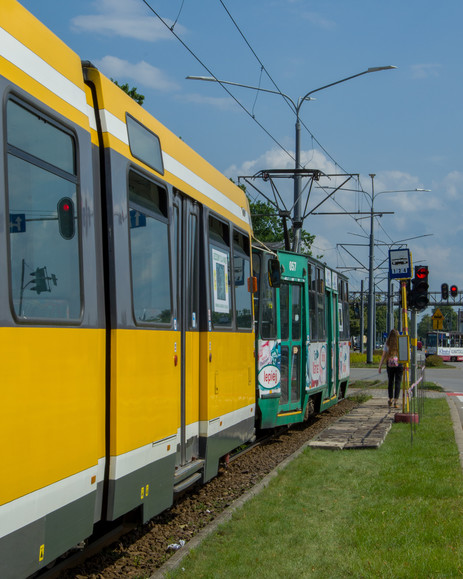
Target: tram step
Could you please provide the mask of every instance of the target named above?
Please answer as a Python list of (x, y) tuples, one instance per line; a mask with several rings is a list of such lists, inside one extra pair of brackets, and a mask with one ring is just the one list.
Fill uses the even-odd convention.
[(198, 481), (202, 478), (202, 473), (198, 472), (196, 473), (195, 473), (189, 477), (181, 481), (176, 484), (174, 484), (174, 493), (179, 493), (183, 491)]
[(205, 464), (205, 460), (201, 459), (197, 459), (183, 466), (176, 469), (174, 477), (174, 486), (201, 470), (202, 470)]

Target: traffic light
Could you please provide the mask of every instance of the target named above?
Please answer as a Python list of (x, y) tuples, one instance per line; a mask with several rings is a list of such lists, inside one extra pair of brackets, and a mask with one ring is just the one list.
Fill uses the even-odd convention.
[(37, 294), (40, 294), (41, 292), (50, 291), (47, 283), (47, 279), (46, 268), (44, 267), (42, 268), (36, 268), (36, 270), (29, 275), (36, 279), (31, 280), (36, 284), (30, 287), (31, 291), (36, 291)]
[(443, 283), (441, 286), (441, 296), (442, 300), (448, 300), (449, 294), (449, 287), (447, 283)]
[(60, 234), (65, 240), (69, 240), (73, 238), (75, 233), (74, 220), (74, 203), (69, 197), (65, 197), (60, 199), (57, 206), (58, 216), (59, 230)]
[(412, 293), (413, 296), (411, 301), (412, 301), (411, 307), (417, 310), (422, 310), (426, 308), (428, 304), (429, 300), (428, 295), (428, 277), (429, 273), (428, 266), (416, 266), (415, 269), (415, 276), (412, 282), (413, 286)]
[(454, 298), (458, 296), (458, 287), (455, 285), (451, 285), (450, 288), (450, 295)]

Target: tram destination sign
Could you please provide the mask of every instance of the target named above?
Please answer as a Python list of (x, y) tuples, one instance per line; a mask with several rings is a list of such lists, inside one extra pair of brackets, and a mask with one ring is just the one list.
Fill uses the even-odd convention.
[(406, 249), (393, 249), (389, 250), (389, 275), (390, 279), (404, 279), (411, 278), (412, 267), (410, 251), (407, 247)]

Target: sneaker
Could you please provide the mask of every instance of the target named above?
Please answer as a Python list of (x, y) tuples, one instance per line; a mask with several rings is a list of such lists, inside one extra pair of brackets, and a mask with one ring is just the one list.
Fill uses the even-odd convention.
[(388, 402), (388, 406), (391, 407), (392, 405), (392, 399), (389, 399)]
[(394, 402), (394, 408), (399, 408), (398, 402), (396, 399)]

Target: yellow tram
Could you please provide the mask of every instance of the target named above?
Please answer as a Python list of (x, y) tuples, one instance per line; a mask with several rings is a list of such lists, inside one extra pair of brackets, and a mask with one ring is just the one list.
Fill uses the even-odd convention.
[(0, 280), (0, 338), (2, 357), (0, 528), (0, 577), (29, 576), (93, 533), (100, 521), (112, 521), (135, 509), (145, 521), (172, 504), (174, 494), (198, 480), (206, 481), (217, 473), (219, 458), (253, 436), (255, 423), (255, 370), (252, 298), (247, 285), (251, 270), (251, 223), (246, 195), (92, 66), (74, 53), (15, 0), (3, 0), (0, 26), (1, 154), (0, 221), (0, 262), (4, 274)]

